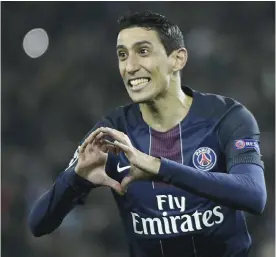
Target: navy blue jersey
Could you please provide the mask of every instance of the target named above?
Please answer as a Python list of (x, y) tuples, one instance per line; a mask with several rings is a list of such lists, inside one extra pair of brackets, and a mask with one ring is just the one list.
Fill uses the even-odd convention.
[[(184, 92), (193, 97), (193, 102), (187, 116), (173, 128), (166, 132), (158, 132), (153, 129), (143, 120), (138, 103), (116, 108), (110, 115), (103, 117), (87, 135), (99, 127), (110, 127), (123, 132), (128, 135), (134, 147), (143, 152), (161, 159), (161, 165), (159, 173), (152, 181), (136, 181), (130, 184), (125, 195), (121, 196), (113, 192), (123, 223), (131, 257), (225, 257), (229, 256), (246, 257), (251, 246), (251, 239), (247, 229), (243, 211), (248, 211), (252, 213), (261, 213), (266, 199), (263, 176), (263, 163), (261, 159), (259, 144), (259, 128), (252, 114), (242, 105), (233, 99), (211, 94), (203, 94), (184, 87)], [(40, 199), (30, 214), (30, 222), (32, 230), (37, 236), (49, 233), (58, 227), (68, 212), (78, 204), (82, 204), (90, 191), (94, 186), (89, 182), (78, 176), (74, 171), (78, 155), (77, 150), (68, 167), (57, 179), (53, 188)], [(129, 172), (129, 163), (123, 152), (116, 156), (109, 152), (105, 170), (109, 176), (120, 182)], [(242, 173), (237, 169), (243, 166)], [(251, 166), (257, 169), (252, 172)]]

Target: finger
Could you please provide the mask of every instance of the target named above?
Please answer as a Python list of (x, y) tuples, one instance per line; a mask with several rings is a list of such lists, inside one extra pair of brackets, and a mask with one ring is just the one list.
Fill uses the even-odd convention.
[(90, 153), (91, 150), (92, 152), (93, 147), (92, 143), (88, 143), (84, 151), (84, 152), (86, 155)]
[(119, 195), (123, 195), (124, 193), (119, 182), (115, 180), (108, 176), (106, 176), (103, 182), (103, 186), (107, 186), (111, 188), (116, 191)]
[(117, 151), (118, 152), (116, 147), (111, 145), (106, 145), (108, 151), (109, 151), (117, 155)]
[(106, 144), (108, 148), (113, 154), (117, 155), (121, 152), (125, 152), (123, 150), (119, 148), (116, 144), (107, 140), (105, 140)]
[(111, 152), (116, 155), (117, 155), (117, 150), (116, 146), (111, 145), (107, 144), (102, 144), (101, 147), (102, 151), (107, 152), (105, 153), (110, 152)]
[[(100, 129), (102, 128), (97, 128), (99, 129), (94, 130), (84, 141), (80, 147), (80, 148), (79, 152), (82, 153), (84, 153), (86, 148), (89, 143), (93, 142), (96, 137), (97, 137), (101, 138), (102, 137), (98, 135), (102, 132), (101, 131)], [(105, 134), (106, 136), (106, 133), (102, 133)], [(102, 136), (104, 136), (103, 134)]]
[(114, 145), (118, 148), (122, 150), (123, 152), (128, 153), (129, 150), (129, 146), (126, 145), (120, 142), (119, 143), (116, 139), (116, 141), (114, 141)]
[(95, 140), (100, 140), (103, 136), (103, 132), (101, 132), (95, 136)]
[(119, 149), (118, 149), (116, 145), (112, 142), (106, 139), (104, 139), (103, 142), (102, 142), (105, 147), (111, 152), (116, 155), (119, 153), (117, 152), (121, 150)]
[(108, 145), (116, 147), (115, 143), (112, 142), (106, 139), (104, 139), (103, 142)]
[(109, 135), (115, 139), (118, 139), (118, 141), (122, 141), (123, 139), (122, 135), (124, 135), (123, 133), (113, 129), (104, 127), (99, 127), (101, 128), (98, 128), (89, 135), (82, 144), (80, 148), (80, 153), (84, 153), (86, 148), (88, 144), (92, 142), (97, 138), (97, 140), (99, 140), (103, 138), (105, 136)]
[(87, 147), (89, 143), (90, 142), (86, 139), (81, 145), (79, 151), (80, 153), (84, 153), (86, 148), (87, 148)]
[(105, 133), (112, 137), (114, 139), (120, 142), (125, 143), (126, 143), (125, 140), (125, 136), (122, 132), (109, 128), (100, 128), (100, 131)]
[(134, 176), (129, 175), (125, 177), (124, 177), (121, 183), (121, 186), (122, 192), (126, 193), (127, 191), (127, 187), (128, 189), (129, 184), (135, 180)]
[(80, 148), (79, 152), (82, 153), (84, 153), (86, 148), (87, 148), (87, 147), (89, 143), (88, 137), (86, 140), (85, 138), (85, 140), (80, 147)]
[(85, 150), (85, 147), (83, 143), (79, 148), (79, 154), (83, 154)]
[(95, 140), (102, 142), (104, 139), (104, 137), (108, 136), (108, 134), (103, 132), (100, 132), (99, 134), (95, 136)]
[(90, 134), (86, 139), (84, 143), (87, 144), (90, 142), (93, 142), (96, 136), (101, 132), (100, 128), (97, 129)]

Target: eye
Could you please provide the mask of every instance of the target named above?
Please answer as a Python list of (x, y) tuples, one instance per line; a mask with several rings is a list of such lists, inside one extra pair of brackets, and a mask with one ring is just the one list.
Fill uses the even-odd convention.
[(117, 54), (119, 59), (121, 60), (126, 59), (127, 55), (124, 51), (118, 51)]
[(140, 55), (145, 56), (149, 53), (149, 50), (146, 48), (141, 48), (139, 52)]

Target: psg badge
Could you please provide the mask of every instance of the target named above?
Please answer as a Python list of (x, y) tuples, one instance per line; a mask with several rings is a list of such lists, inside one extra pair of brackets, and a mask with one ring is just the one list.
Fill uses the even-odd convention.
[(195, 168), (206, 171), (210, 170), (215, 166), (217, 159), (216, 153), (211, 148), (207, 147), (200, 147), (202, 148), (198, 148), (193, 155), (193, 158), (192, 158)]

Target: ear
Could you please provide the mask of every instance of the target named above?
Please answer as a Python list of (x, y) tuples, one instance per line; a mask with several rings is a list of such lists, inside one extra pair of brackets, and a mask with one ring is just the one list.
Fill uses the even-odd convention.
[(174, 72), (176, 72), (182, 70), (186, 64), (188, 56), (188, 54), (186, 48), (181, 48), (172, 52), (171, 56), (173, 60), (173, 66), (172, 68)]

